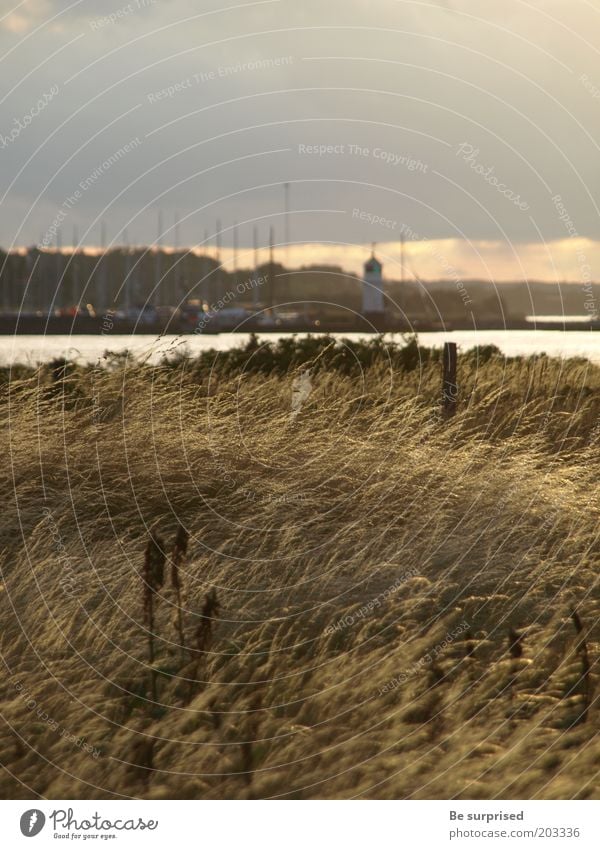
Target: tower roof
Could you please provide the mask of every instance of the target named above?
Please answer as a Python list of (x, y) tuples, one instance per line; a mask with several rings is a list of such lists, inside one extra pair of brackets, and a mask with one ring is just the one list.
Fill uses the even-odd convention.
[(382, 265), (375, 256), (374, 251), (366, 262), (364, 266), (364, 273), (372, 273), (381, 272), (382, 268)]

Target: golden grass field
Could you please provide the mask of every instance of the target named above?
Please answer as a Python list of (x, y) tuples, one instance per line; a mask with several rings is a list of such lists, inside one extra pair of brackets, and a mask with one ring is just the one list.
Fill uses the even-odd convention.
[[(0, 713), (1, 795), (6, 798), (596, 798), (600, 797), (600, 715), (594, 691), (600, 647), (599, 526), (600, 482), (600, 369), (584, 361), (478, 359), (467, 356), (459, 360), (461, 397), (458, 415), (446, 424), (439, 417), (440, 361), (407, 370), (392, 368), (383, 359), (359, 375), (316, 367), (298, 413), (290, 415), (294, 373), (198, 375), (186, 361), (154, 368), (116, 359), (102, 369), (75, 369), (63, 383), (46, 368), (18, 373), (2, 385), (3, 480)], [(167, 547), (166, 582), (154, 598), (157, 704), (152, 703), (142, 572), (149, 533), (159, 534)], [(185, 650), (179, 646), (177, 598), (170, 581), (169, 555), (180, 522), (191, 534), (181, 572)], [(206, 595), (214, 588), (220, 606), (210, 621), (201, 617)]]

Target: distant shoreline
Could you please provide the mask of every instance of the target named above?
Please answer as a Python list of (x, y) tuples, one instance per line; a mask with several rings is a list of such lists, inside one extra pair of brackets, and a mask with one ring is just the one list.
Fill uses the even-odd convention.
[(113, 320), (111, 332), (107, 334), (101, 317), (94, 318), (89, 316), (76, 317), (0, 316), (0, 336), (38, 335), (43, 336), (62, 335), (143, 335), (152, 336), (170, 334), (216, 336), (222, 333), (244, 333), (277, 334), (282, 332), (305, 333), (421, 333), (463, 331), (505, 331), (509, 330), (530, 331), (588, 331), (600, 330), (600, 321), (584, 321), (567, 315), (563, 321), (508, 319), (502, 325), (496, 321), (453, 321), (430, 323), (388, 323), (360, 318), (354, 323), (332, 320), (327, 322), (303, 321), (285, 321), (269, 325), (252, 317), (231, 323), (217, 319), (201, 329), (177, 319), (166, 319), (158, 322), (146, 323)]

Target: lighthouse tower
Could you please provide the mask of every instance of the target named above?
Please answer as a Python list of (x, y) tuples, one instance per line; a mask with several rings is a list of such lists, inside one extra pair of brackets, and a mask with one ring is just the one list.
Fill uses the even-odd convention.
[(364, 317), (379, 329), (383, 329), (385, 317), (385, 306), (382, 273), (382, 266), (375, 256), (374, 247), (371, 256), (364, 265), (364, 269), (362, 303), (362, 311)]

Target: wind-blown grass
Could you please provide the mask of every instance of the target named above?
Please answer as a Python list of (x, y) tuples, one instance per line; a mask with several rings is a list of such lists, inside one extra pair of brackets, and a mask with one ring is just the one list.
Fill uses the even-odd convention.
[[(252, 368), (249, 355), (235, 366), (181, 359), (153, 368), (115, 358), (105, 370), (71, 366), (59, 374), (45, 367), (5, 383), (0, 406), (7, 461), (3, 467), (1, 645), (4, 667), (0, 682), (2, 795), (17, 798), (213, 797), (554, 798), (600, 796), (600, 752), (595, 729), (599, 715), (594, 693), (599, 648), (598, 523), (600, 448), (598, 422), (600, 371), (584, 361), (506, 360), (493, 351), (459, 358), (460, 410), (450, 425), (440, 422), (440, 361), (434, 353), (404, 362), (383, 350), (362, 369), (343, 367), (313, 348), (278, 368)], [(143, 583), (144, 555), (151, 534), (164, 542), (167, 569), (180, 524), (189, 534), (186, 556), (177, 561), (179, 588), (167, 579), (155, 595), (153, 648), (157, 698), (153, 703)], [(290, 418), (292, 383), (298, 366), (312, 362), (311, 392), (296, 416)]]

